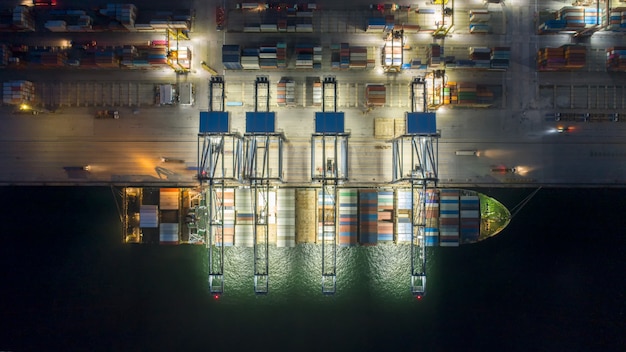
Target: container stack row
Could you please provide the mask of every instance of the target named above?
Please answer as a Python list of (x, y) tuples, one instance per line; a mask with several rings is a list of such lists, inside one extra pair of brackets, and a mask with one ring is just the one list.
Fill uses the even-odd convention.
[(258, 48), (244, 48), (242, 52), (241, 63), (242, 69), (247, 70), (253, 69), (257, 70), (260, 69), (259, 60), (259, 52)]
[(586, 63), (586, 49), (584, 46), (572, 45), (565, 45), (558, 48), (541, 48), (538, 53), (538, 71), (545, 71), (570, 70), (575, 70), (583, 68)]
[(398, 243), (411, 242), (412, 223), (411, 219), (412, 213), (412, 194), (410, 190), (398, 190), (396, 193), (396, 207), (397, 211), (396, 222), (397, 239)]
[(235, 246), (244, 247), (254, 247), (254, 223), (253, 194), (250, 188), (237, 188), (235, 191), (235, 196), (236, 214), (235, 223), (234, 242)]
[(6, 45), (2, 44), (0, 44), (0, 66), (4, 66), (8, 65), (9, 61), (9, 59), (12, 55), (12, 53)]
[(619, 7), (611, 9), (609, 17), (609, 23), (606, 30), (617, 31), (626, 31), (626, 7)]
[(286, 59), (287, 57), (286, 52), (287, 48), (286, 43), (282, 42), (280, 42), (276, 44), (276, 58), (277, 68), (282, 69), (286, 68), (287, 66)]
[(159, 207), (161, 216), (160, 217), (161, 220), (159, 226), (159, 244), (179, 244), (179, 225), (178, 220), (179, 200), (180, 198), (178, 189), (174, 188), (159, 188)]
[(317, 241), (328, 240), (332, 240), (335, 234), (335, 215), (332, 210), (335, 203), (334, 195), (327, 193), (323, 195), (321, 189), (318, 193), (318, 232)]
[(386, 89), (385, 85), (381, 84), (368, 84), (366, 87), (366, 94), (365, 94), (368, 106), (384, 106), (386, 102)]
[(358, 194), (356, 189), (339, 189), (339, 244), (342, 246), (354, 246), (357, 244), (358, 224), (357, 212), (358, 202)]
[(33, 102), (35, 98), (35, 92), (33, 83), (31, 81), (21, 80), (16, 81), (9, 81), (3, 83), (3, 104), (20, 105), (18, 104)]
[(368, 51), (366, 47), (350, 47), (350, 68), (360, 68), (364, 69), (368, 67)]
[(359, 244), (366, 246), (372, 246), (377, 244), (378, 234), (378, 198), (377, 191), (372, 189), (360, 189), (358, 198), (359, 207), (358, 213), (359, 219)]
[(480, 230), (480, 215), (479, 198), (475, 195), (462, 195), (460, 198), (460, 244), (473, 243), (478, 241)]
[(322, 53), (322, 49), (320, 46), (308, 43), (303, 43), (299, 44), (296, 44), (295, 50), (296, 60), (296, 69), (310, 69), (312, 68), (319, 69), (321, 68)]
[[(64, 66), (67, 59), (67, 55), (65, 53), (56, 51), (50, 52), (42, 52), (38, 59), (40, 64), (46, 67), (57, 67)], [(32, 58), (36, 60), (37, 58)]]
[(378, 194), (378, 242), (393, 242), (394, 224), (393, 219), (395, 214), (393, 213), (394, 207), (394, 195), (393, 191), (379, 191)]
[(216, 211), (223, 207), (224, 218), (223, 233), (220, 226), (216, 226), (215, 243), (219, 244), (224, 243), (224, 246), (233, 246), (234, 242), (235, 228), (235, 190), (231, 188), (229, 189), (224, 189), (223, 197), (220, 190), (216, 194)]
[(225, 68), (228, 69), (234, 70), (238, 69), (242, 69), (241, 60), (241, 49), (239, 45), (222, 45), (222, 62)]
[(612, 47), (607, 49), (607, 60), (606, 65), (608, 71), (626, 71), (626, 46), (618, 46)]
[(277, 104), (281, 106), (294, 105), (295, 103), (295, 82), (291, 79), (283, 77), (277, 84)]
[(474, 66), (477, 68), (490, 68), (491, 64), (491, 48), (487, 47), (469, 47), (469, 54), (470, 60), (474, 61)]
[(469, 29), (470, 33), (474, 34), (479, 33), (491, 33), (491, 26), (486, 23), (490, 21), (491, 16), (488, 10), (484, 9), (479, 9), (475, 10), (469, 10)]
[(312, 97), (313, 105), (318, 106), (322, 105), (322, 96), (323, 92), (322, 87), (322, 82), (321, 82), (318, 77), (313, 83), (312, 92)]
[(289, 189), (279, 188), (277, 192), (277, 217), (276, 221), (277, 227), (277, 232), (276, 247), (294, 247), (296, 242), (295, 235), (295, 209), (296, 205), (295, 198), (295, 189)]
[(440, 233), (440, 246), (445, 246), (450, 247), (459, 245), (459, 197), (460, 195), (458, 190), (448, 190), (444, 189), (440, 191), (440, 225), (439, 229)]
[[(13, 10), (12, 15), (11, 24), (6, 26), (8, 30), (9, 29), (20, 31), (35, 31), (35, 22), (31, 11), (29, 7), (25, 6), (16, 6)], [(4, 26), (0, 26), (0, 30), (4, 30)]]
[(440, 45), (436, 44), (429, 44), (428, 53), (428, 65), (431, 67), (437, 67), (442, 63), (443, 49)]
[(565, 6), (556, 12), (555, 19), (551, 19), (541, 24), (538, 28), (538, 34), (544, 34), (557, 33), (561, 31), (579, 31), (592, 26), (598, 25), (602, 23), (603, 11), (601, 8), (599, 13), (595, 7), (589, 7)]
[(510, 57), (510, 47), (494, 47), (491, 52), (491, 60), (490, 64), (492, 69), (506, 69), (509, 67)]
[(133, 4), (107, 4), (106, 8), (100, 10), (100, 14), (113, 18), (118, 21), (121, 25), (130, 30), (134, 29), (135, 23), (137, 16), (137, 7)]

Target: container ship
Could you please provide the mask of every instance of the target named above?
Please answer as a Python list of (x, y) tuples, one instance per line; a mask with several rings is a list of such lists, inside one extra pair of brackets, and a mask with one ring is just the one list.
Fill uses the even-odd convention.
[[(279, 247), (292, 247), (304, 243), (320, 243), (325, 233), (334, 230), (338, 246), (372, 246), (382, 244), (399, 244), (410, 243), (413, 232), (424, 231), (418, 238), (424, 241), (423, 245), (451, 247), (478, 242), (500, 233), (510, 222), (511, 214), (505, 206), (495, 199), (475, 191), (459, 189), (435, 189), (424, 192), (400, 188), (337, 188), (335, 199), (327, 194), (323, 198), (320, 190), (316, 188), (272, 188), (267, 194), (257, 195), (258, 201), (254, 202), (255, 194), (253, 189), (239, 186), (214, 189), (211, 193), (207, 189), (185, 188), (131, 187), (122, 189), (123, 203), (123, 242), (128, 243), (147, 243), (169, 245), (187, 244), (204, 245), (211, 243), (215, 245), (250, 247), (254, 246), (254, 225), (260, 211), (255, 212), (254, 203), (268, 213), (262, 217), (268, 222), (261, 225), (267, 228), (269, 244)], [(213, 231), (209, 231), (211, 224), (217, 228)], [(208, 239), (208, 233), (213, 233), (214, 238)], [(261, 226), (257, 220), (256, 226)]]

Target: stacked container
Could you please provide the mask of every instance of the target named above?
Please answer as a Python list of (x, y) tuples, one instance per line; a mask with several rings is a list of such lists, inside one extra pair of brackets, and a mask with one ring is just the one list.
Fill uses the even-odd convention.
[(474, 66), (478, 68), (490, 68), (491, 58), (491, 49), (487, 47), (469, 47), (469, 55), (470, 59), (474, 62)]
[(304, 43), (302, 44), (296, 44), (295, 50), (296, 58), (296, 68), (302, 68), (309, 69), (313, 67), (313, 58), (314, 52), (313, 54), (314, 44)]
[(12, 15), (12, 23), (13, 27), (19, 30), (24, 31), (35, 31), (35, 22), (29, 7), (25, 6), (18, 6), (14, 8)]
[(441, 62), (441, 58), (443, 54), (443, 48), (442, 48), (437, 44), (431, 44), (433, 43), (429, 44), (428, 53), (428, 63), (430, 67), (435, 67), (439, 66)]
[(313, 100), (313, 105), (318, 106), (322, 105), (322, 83), (318, 78), (313, 82), (313, 86), (312, 91), (313, 97), (312, 102)]
[(135, 46), (129, 45), (125, 45), (122, 49), (122, 57), (121, 64), (125, 66), (132, 66), (132, 62), (135, 57), (137, 56), (137, 50)]
[(366, 31), (369, 32), (383, 32), (385, 28), (385, 18), (369, 18), (367, 24)]
[(358, 227), (357, 210), (358, 194), (356, 189), (343, 189), (339, 189), (339, 245), (344, 246), (355, 246), (357, 242)]
[(538, 34), (543, 34), (556, 33), (560, 31), (565, 30), (567, 24), (565, 20), (552, 19), (545, 22), (538, 26)]
[(254, 243), (254, 221), (253, 194), (250, 188), (239, 188), (235, 190), (235, 206), (236, 212), (234, 240), (235, 246), (244, 247), (253, 247)]
[(65, 21), (61, 20), (50, 20), (45, 22), (44, 27), (52, 32), (66, 32), (67, 30), (67, 25)]
[(378, 198), (377, 191), (372, 189), (360, 189), (358, 198), (359, 206), (359, 244), (366, 246), (372, 246), (377, 244), (378, 235), (377, 232), (378, 228), (377, 224), (378, 216), (378, 206), (377, 202)]
[(556, 16), (557, 19), (564, 20), (566, 23), (566, 28), (569, 30), (576, 30), (585, 28), (585, 18), (584, 16), (585, 8), (582, 7), (566, 6), (557, 11)]
[(331, 47), (331, 69), (340, 69), (341, 67), (340, 52), (340, 44), (331, 44), (330, 49)]
[(14, 105), (18, 105), (24, 103), (33, 102), (35, 98), (34, 86), (32, 82), (23, 80), (17, 81), (9, 81), (3, 83), (3, 103), (8, 104)]
[(386, 87), (381, 84), (367, 84), (366, 87), (366, 98), (368, 106), (384, 106), (386, 102)]
[(485, 86), (477, 85), (476, 90), (476, 103), (481, 104), (489, 104), (493, 103), (494, 97), (494, 93), (490, 89)]
[(280, 70), (286, 68), (286, 47), (287, 49), (286, 43), (282, 42), (276, 44), (276, 52), (277, 66)]
[(130, 30), (134, 29), (135, 22), (137, 15), (137, 7), (133, 4), (107, 4), (107, 8), (99, 10), (101, 14), (114, 18), (122, 24), (126, 28)]
[(440, 224), (439, 228), (440, 234), (440, 246), (459, 246), (459, 190), (442, 189), (440, 192)]
[(469, 17), (470, 23), (484, 23), (489, 21), (491, 17), (489, 10), (485, 9), (475, 9), (469, 11)]
[(566, 62), (565, 68), (575, 70), (580, 69), (584, 67), (586, 63), (586, 47), (577, 45), (564, 45), (564, 54)]
[(0, 44), (0, 66), (4, 66), (8, 65), (9, 58), (11, 55), (11, 53), (8, 48), (5, 44)]
[(48, 67), (56, 67), (63, 66), (67, 58), (66, 54), (59, 52), (55, 51), (53, 52), (42, 52), (40, 56), (40, 61), (41, 65)]
[(540, 48), (538, 54), (538, 71), (551, 71), (560, 70), (564, 68), (566, 63), (563, 48)]
[(335, 202), (335, 200), (331, 194), (327, 194), (323, 195), (321, 189), (318, 193), (318, 234), (317, 241), (327, 240), (331, 240), (335, 234), (335, 215), (332, 211), (333, 205)]
[(378, 236), (377, 238), (378, 242), (393, 242), (393, 220), (394, 216), (393, 212), (394, 208), (393, 199), (393, 191), (378, 191)]
[(259, 49), (259, 65), (261, 69), (273, 69), (277, 68), (277, 46), (261, 46)]
[(238, 69), (242, 69), (242, 66), (240, 62), (241, 54), (241, 49), (239, 45), (222, 45), (222, 62), (225, 68), (234, 70)]
[(479, 238), (480, 226), (480, 214), (479, 197), (476, 195), (471, 195), (469, 196), (461, 196), (460, 201), (460, 243), (464, 244), (477, 242)]
[(291, 189), (279, 188), (277, 192), (277, 217), (276, 221), (277, 225), (277, 236), (276, 243), (277, 247), (294, 247), (296, 242), (295, 239), (295, 211), (296, 207), (295, 196), (295, 190)]
[(440, 216), (439, 207), (439, 193), (435, 190), (429, 190), (423, 195), (425, 198), (425, 229), (424, 240), (426, 246), (437, 246), (439, 243), (439, 220)]
[(476, 95), (477, 91), (475, 83), (468, 83), (460, 82), (457, 84), (458, 96), (458, 104), (476, 104)]
[(386, 16), (385, 17), (385, 25), (384, 30), (387, 31), (391, 31), (394, 29), (395, 21), (394, 15), (388, 15)]
[(350, 67), (350, 51), (349, 44), (347, 43), (341, 43), (340, 46), (339, 56), (340, 68), (342, 69), (346, 69)]
[(456, 82), (448, 81), (450, 82), (446, 82), (446, 84), (444, 88), (443, 89), (443, 104), (457, 104), (458, 102), (458, 94), (456, 84)]
[(283, 77), (277, 84), (277, 104), (281, 106), (290, 105), (295, 105), (295, 82), (291, 79)]
[(481, 23), (470, 23), (469, 28), (470, 33), (473, 34), (486, 34), (491, 33), (491, 26), (487, 24)]
[(241, 65), (244, 70), (255, 69), (260, 69), (259, 60), (259, 50), (256, 48), (244, 48), (242, 53), (241, 60)]
[[(148, 47), (146, 48), (142, 48), (142, 53), (141, 51), (140, 56), (146, 61), (149, 66), (163, 66), (167, 65), (167, 47)], [(133, 62), (134, 64), (137, 60), (136, 58)]]
[(412, 204), (412, 195), (410, 190), (406, 190), (398, 189), (396, 192), (396, 207), (397, 211), (396, 222), (397, 242), (400, 243), (410, 242), (411, 240), (412, 222), (411, 224)]
[(626, 71), (626, 46), (618, 46), (612, 47), (607, 49), (607, 63), (606, 61), (607, 70), (612, 71)]
[(316, 225), (316, 211), (317, 207), (316, 198), (316, 191), (309, 189), (298, 189), (296, 192), (296, 206), (295, 210), (296, 214), (296, 243), (315, 243), (317, 226)]
[(313, 49), (313, 68), (316, 69), (321, 69), (322, 65), (322, 47), (320, 46), (315, 46)]
[(217, 244), (221, 244), (222, 239), (224, 242), (224, 246), (231, 246), (234, 244), (235, 226), (235, 189), (231, 188), (225, 188), (224, 190), (223, 201), (221, 192), (217, 192), (217, 198), (216, 200), (218, 207), (223, 207), (224, 216), (223, 235), (221, 232), (221, 228), (218, 226), (215, 227), (217, 230), (215, 241)]
[(626, 31), (626, 7), (620, 7), (611, 9), (609, 17), (609, 25), (607, 26), (607, 30), (616, 31)]
[(490, 61), (491, 68), (498, 69), (506, 69), (509, 67), (510, 55), (510, 47), (494, 47), (491, 53), (491, 63)]
[(94, 53), (95, 61), (97, 66), (105, 68), (114, 68), (119, 67), (119, 61), (115, 53), (111, 50), (104, 50), (102, 51), (98, 51)]

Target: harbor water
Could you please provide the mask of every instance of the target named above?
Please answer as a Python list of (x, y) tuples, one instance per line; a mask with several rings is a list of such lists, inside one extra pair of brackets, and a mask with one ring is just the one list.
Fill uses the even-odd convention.
[[(337, 248), (337, 294), (328, 297), (321, 293), (321, 246), (312, 244), (270, 249), (270, 293), (265, 296), (254, 295), (252, 248), (228, 247), (225, 251), (225, 293), (217, 299), (208, 291), (207, 252), (203, 246), (122, 245), (119, 217), (111, 188), (94, 187), (6, 187), (0, 189), (5, 205), (2, 212), (0, 258), (2, 269), (0, 351), (55, 350), (154, 351), (167, 350), (239, 351), (246, 349), (282, 351), (421, 351), (490, 350), (525, 351), (588, 350), (619, 351), (624, 347), (625, 296), (626, 238), (625, 232), (626, 189), (542, 189), (515, 216), (503, 233), (481, 242), (456, 248), (428, 247), (427, 295), (419, 301), (410, 294), (410, 246), (389, 244), (366, 247)], [(512, 208), (533, 189), (479, 189)]]

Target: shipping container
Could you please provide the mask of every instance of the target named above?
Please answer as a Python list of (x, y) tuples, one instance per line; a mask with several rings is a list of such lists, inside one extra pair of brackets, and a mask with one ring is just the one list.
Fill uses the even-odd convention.
[(161, 223), (159, 227), (159, 240), (160, 244), (174, 245), (179, 243), (179, 223)]
[(236, 216), (235, 221), (235, 238), (234, 242), (235, 246), (247, 247), (251, 247), (254, 245), (253, 228), (254, 224), (253, 193), (250, 188), (237, 188), (235, 191), (235, 212)]
[(377, 222), (378, 216), (378, 198), (377, 191), (373, 189), (360, 189), (358, 194), (359, 210), (359, 242), (361, 245), (368, 246), (376, 245), (378, 241), (378, 226)]
[(294, 247), (296, 243), (296, 228), (295, 224), (296, 218), (296, 209), (295, 190), (293, 189), (279, 188), (277, 192), (277, 204), (276, 208), (277, 212), (276, 218), (277, 236), (276, 243), (277, 247)]
[(298, 189), (296, 192), (296, 243), (315, 243), (317, 227), (316, 222), (316, 211), (317, 207), (316, 200), (316, 191), (307, 189)]

